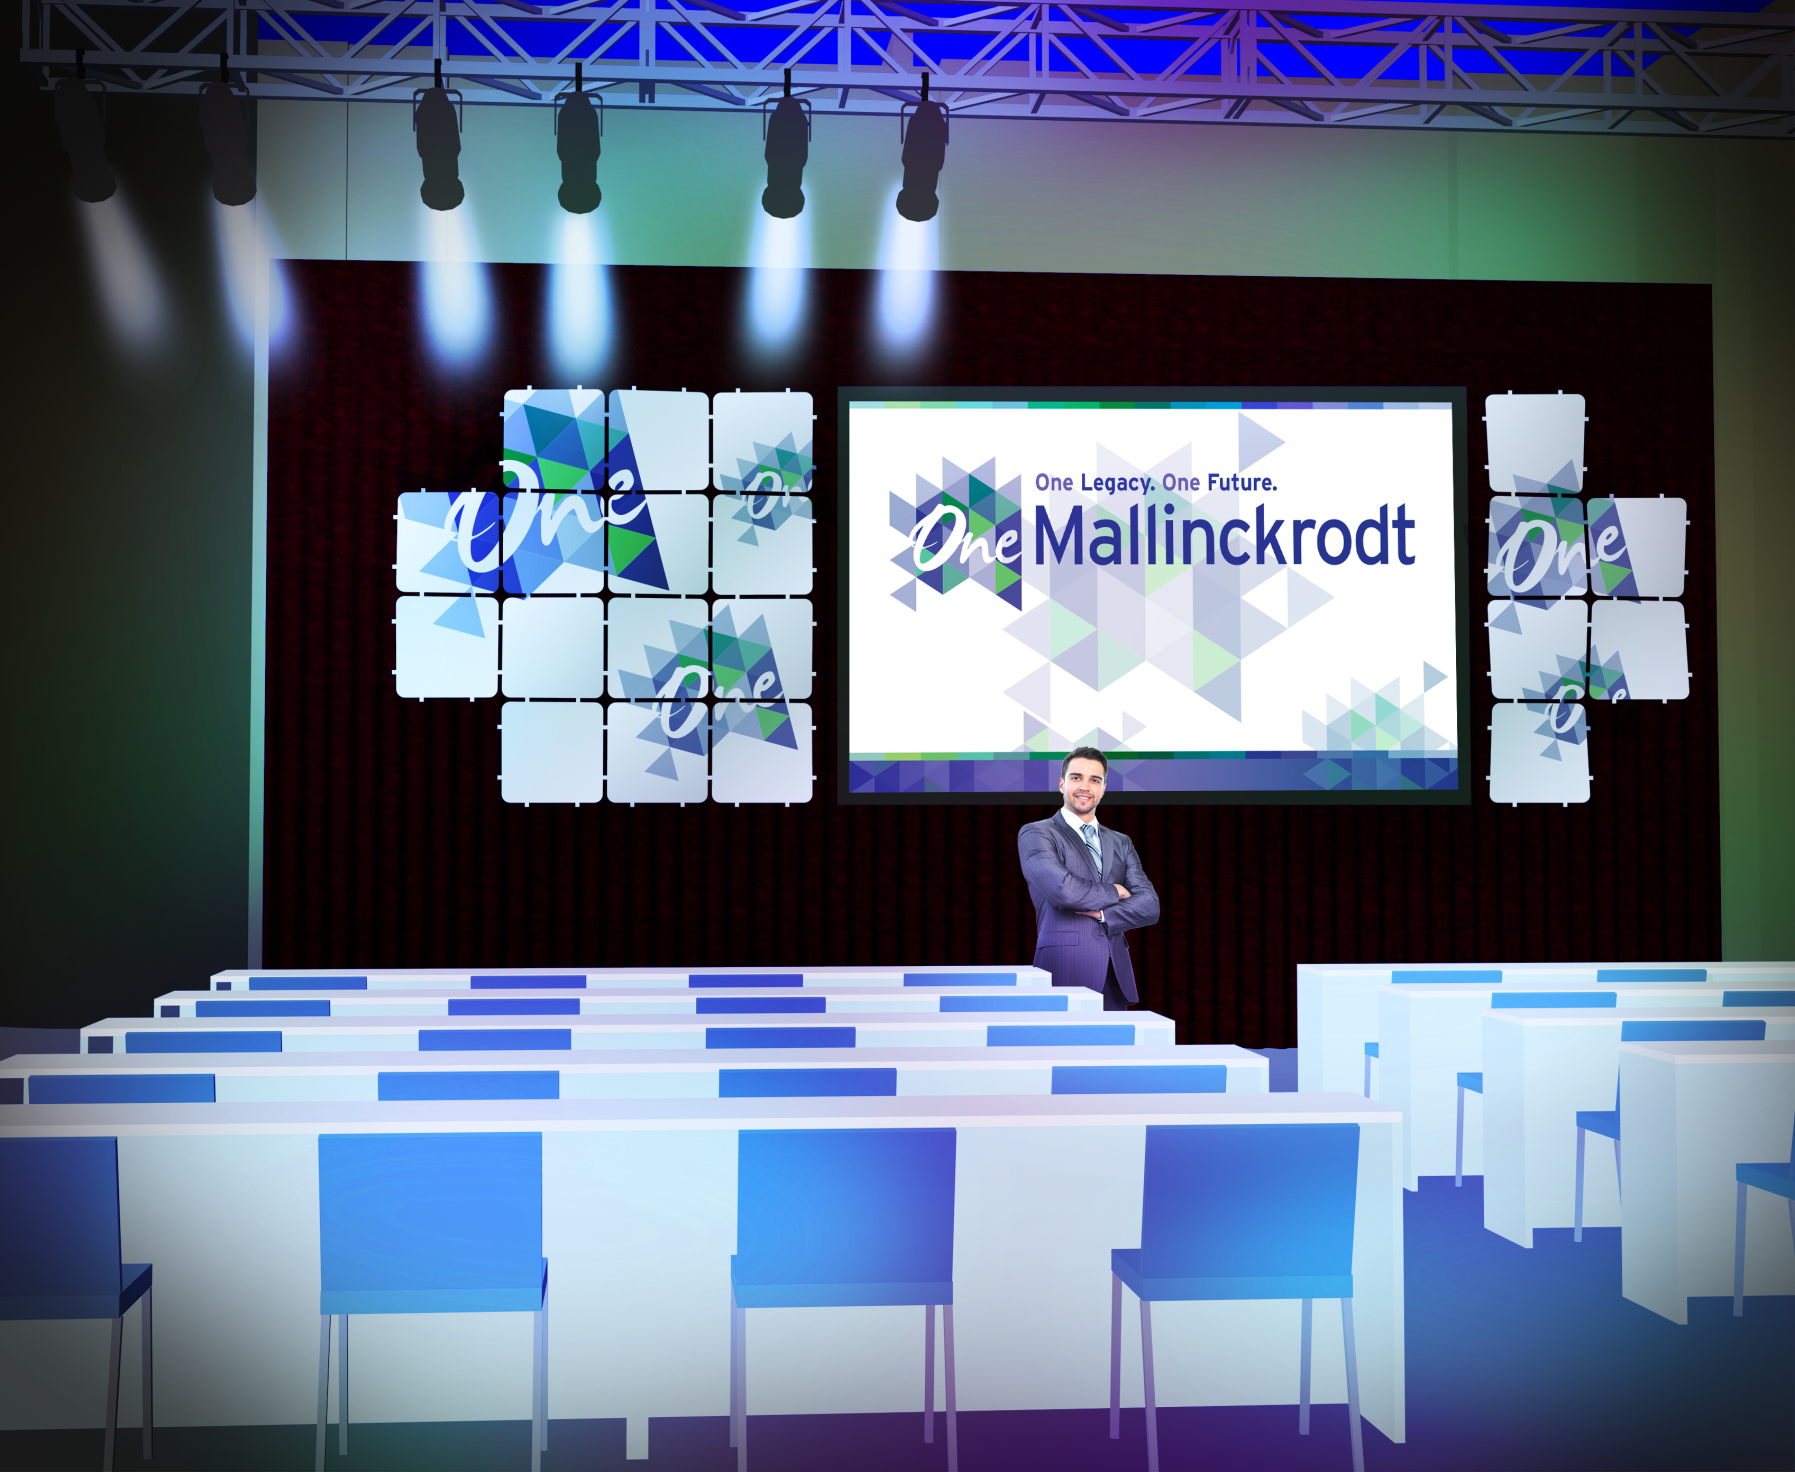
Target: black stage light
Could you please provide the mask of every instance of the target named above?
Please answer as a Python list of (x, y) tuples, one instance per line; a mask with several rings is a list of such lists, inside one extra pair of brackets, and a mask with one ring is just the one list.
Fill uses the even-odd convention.
[(910, 121), (902, 152), (905, 178), (896, 202), (897, 212), (906, 219), (919, 223), (932, 219), (938, 211), (939, 201), (936, 193), (939, 173), (944, 164), (948, 135), (948, 122), (945, 107), (928, 100), (928, 76), (923, 74), (922, 97)]
[(761, 200), (764, 211), (775, 218), (790, 219), (802, 212), (805, 202), (801, 186), (803, 171), (808, 161), (810, 122), (807, 106), (791, 96), (791, 68), (786, 68), (784, 82), (784, 95), (765, 124), (765, 156), (768, 183)]
[(596, 181), (596, 170), (601, 151), (602, 115), (583, 91), (583, 64), (576, 62), (574, 92), (566, 97), (556, 110), (555, 121), (557, 152), (562, 168), (562, 183), (558, 192), (558, 201), (563, 209), (574, 214), (590, 213), (600, 205), (602, 193)]
[(94, 93), (88, 88), (82, 50), (76, 50), (76, 77), (59, 79), (55, 90), (54, 113), (73, 171), (73, 191), (77, 199), (96, 204), (110, 197), (116, 190), (116, 179), (106, 159), (104, 127)]
[(465, 196), (465, 189), (458, 176), (458, 157), (460, 150), (460, 124), (448, 91), (442, 84), (442, 62), (435, 62), (435, 86), (414, 92), (414, 128), (417, 150), (423, 165), (424, 179), (420, 189), (420, 198), (432, 210), (446, 211), (459, 207)]
[(228, 79), (228, 57), (220, 54), (219, 80), (201, 86), (199, 97), (199, 110), (203, 141), (213, 163), (213, 194), (220, 204), (231, 206), (246, 204), (255, 197), (256, 184), (249, 165), (248, 129), (242, 106)]

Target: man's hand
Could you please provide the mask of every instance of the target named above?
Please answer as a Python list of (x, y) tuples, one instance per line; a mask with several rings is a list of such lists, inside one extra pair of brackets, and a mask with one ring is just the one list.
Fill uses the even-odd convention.
[(1072, 912), (1100, 921), (1102, 920), (1101, 912), (1080, 910)]
[(1125, 887), (1119, 883), (1115, 883), (1113, 887), (1117, 890), (1119, 897), (1124, 900), (1131, 898), (1131, 892)]

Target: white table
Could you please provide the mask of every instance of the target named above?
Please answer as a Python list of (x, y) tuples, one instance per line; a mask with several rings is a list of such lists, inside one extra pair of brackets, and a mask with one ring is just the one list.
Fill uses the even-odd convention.
[[(1768, 1041), (1795, 1041), (1795, 1009), (1705, 1008), (1625, 1012), (1614, 1009), (1490, 1010), (1483, 1014), (1483, 1111), (1484, 1225), (1523, 1247), (1532, 1247), (1534, 1229), (1572, 1227), (1574, 1220), (1576, 1111), (1614, 1109), (1619, 1069), (1622, 1022), (1629, 1019), (1706, 1021), (1764, 1019)], [(1620, 1203), (1610, 1142), (1598, 1137), (1586, 1142), (1584, 1227), (1621, 1226)], [(1631, 1105), (1623, 1096), (1623, 1140)]]
[[(1096, 1417), (1108, 1403), (1110, 1248), (1139, 1244), (1145, 1126), (1351, 1122), (1361, 1127), (1353, 1273), (1362, 1414), (1393, 1441), (1405, 1439), (1403, 1245), (1396, 1114), (1354, 1095), (1228, 1095), (958, 1099), (562, 1101), (416, 1105), (314, 1104), (17, 1107), (0, 1113), (0, 1135), (118, 1135), (124, 1257), (155, 1264), (158, 1419), (167, 1425), (311, 1424), (315, 1411), (319, 1276), (317, 1138), (321, 1132), (540, 1130), (544, 1134), (544, 1248), (550, 1263), (549, 1417), (627, 1419), (629, 1455), (646, 1457), (648, 1417), (725, 1415), (727, 1403), (729, 1256), (735, 1247), (736, 1134), (740, 1129), (954, 1127), (958, 1130), (954, 1275), (960, 1409), (1084, 1409)], [(357, 1320), (352, 1414), (366, 1421), (524, 1420), (530, 1399), (527, 1314), (368, 1316)], [(750, 1407), (757, 1415), (918, 1411), (922, 1313), (911, 1308), (757, 1310), (750, 1322)], [(1295, 1404), (1298, 1392), (1299, 1303), (1243, 1301), (1165, 1304), (1153, 1315), (1160, 1404)], [(4, 1428), (97, 1426), (100, 1406), (90, 1371), (104, 1362), (107, 1325), (0, 1324), (0, 1362), (9, 1368)], [(1321, 1303), (1315, 1310), (1314, 1399), (1345, 1400), (1338, 1312)], [(120, 1424), (135, 1424), (137, 1375), (128, 1334)], [(1140, 1405), (1139, 1348), (1124, 1349), (1124, 1402)], [(1130, 1306), (1123, 1344), (1140, 1343)]]
[[(1498, 991), (1512, 1000), (1517, 990), (1561, 990), (1524, 983), (1518, 986), (1396, 985), (1379, 987), (1377, 1036), (1381, 1052), (1373, 1067), (1373, 1096), (1403, 1113), (1405, 1188), (1416, 1191), (1421, 1175), (1450, 1175), (1455, 1173), (1457, 1118), (1457, 1073), (1482, 1071), (1482, 1018)], [(1619, 1008), (1646, 1011), (1657, 1008), (1708, 1009), (1708, 1015), (1720, 1018), (1723, 992), (1718, 986), (1613, 986)], [(1465, 1106), (1464, 1174), (1482, 1175), (1482, 1096), (1467, 1090)]]
[[(1037, 1028), (1053, 1032), (1096, 1027), (1132, 1030), (1134, 1045), (1171, 1046), (1175, 1041), (1174, 1022), (1157, 1014), (1136, 1010), (1125, 1013), (944, 1014), (927, 1012), (858, 1014), (850, 1021), (821, 1014), (704, 1017), (688, 1014), (534, 1017), (329, 1017), (104, 1019), (81, 1029), (82, 1051), (134, 1051), (129, 1038), (197, 1038), (209, 1033), (270, 1035), (279, 1042), (268, 1051), (411, 1051), (440, 1046), (443, 1035), (466, 1034), (468, 1049), (479, 1049), (481, 1033), (566, 1033), (569, 1044), (543, 1042), (545, 1057), (563, 1056), (570, 1049), (707, 1049), (707, 1035), (717, 1029), (735, 1035), (730, 1050), (788, 1045), (773, 1039), (757, 1044), (745, 1034), (852, 1030), (853, 1043), (816, 1046), (893, 1047), (987, 1047), (991, 1028)], [(530, 1049), (529, 1042), (512, 1042), (511, 1048)]]
[[(1795, 986), (1795, 966), (1691, 961), (1652, 963), (1396, 963), (1298, 964), (1299, 1089), (1363, 1090), (1365, 1043), (1378, 1040), (1378, 987), (1404, 983), (1404, 973), (1501, 971), (1505, 989), (1523, 986), (1597, 990), (1600, 971), (1613, 970), (1640, 972), (1703, 969), (1708, 974), (1705, 986), (1718, 989), (1771, 989)], [(1377, 1092), (1378, 1062), (1372, 1064), (1373, 1093)]]
[(830, 983), (793, 987), (732, 987), (725, 989), (628, 988), (471, 990), (463, 987), (367, 990), (298, 989), (225, 996), (215, 991), (177, 990), (157, 996), (151, 1008), (152, 1017), (259, 1016), (300, 1015), (302, 1007), (326, 1016), (442, 1016), (460, 1012), (498, 1016), (757, 1013), (771, 1017), (814, 1010), (833, 1014), (845, 1012), (1042, 1011), (1102, 1011), (1103, 994), (1081, 986), (1052, 987), (989, 985), (845, 986)]
[[(1733, 1290), (1737, 1163), (1786, 1160), (1795, 1116), (1795, 1040), (1757, 1043), (1625, 1043), (1620, 1046), (1620, 1083), (1626, 1114), (1622, 1138), (1622, 1294), (1676, 1323), (1686, 1323), (1689, 1297), (1730, 1297)], [(1748, 1295), (1795, 1295), (1795, 1257), (1787, 1202), (1756, 1190), (1747, 1192), (1746, 1313), (1754, 1311)]]
[(961, 984), (1051, 986), (1051, 974), (1032, 965), (839, 967), (795, 966), (758, 967), (530, 968), (526, 967), (381, 969), (348, 967), (338, 968), (228, 969), (211, 976), (212, 991), (252, 991), (309, 988), (343, 989), (357, 983), (367, 990), (513, 987), (533, 984), (579, 986), (589, 990), (613, 987), (685, 988), (752, 984), (747, 977), (782, 978), (781, 985), (886, 986)]
[(109, 1054), (22, 1055), (0, 1060), (0, 1081), (74, 1077), (198, 1075), (211, 1078), (218, 1104), (318, 1101), (375, 1102), (381, 1073), (554, 1072), (560, 1098), (719, 1098), (720, 1072), (729, 1069), (894, 1069), (898, 1097), (1051, 1094), (1054, 1066), (1110, 1066), (1217, 1065), (1227, 1068), (1227, 1093), (1269, 1093), (1269, 1064), (1264, 1055), (1220, 1044), (1156, 1047), (883, 1049), (879, 1048), (762, 1050), (740, 1055), (698, 1049), (543, 1052), (192, 1054)]

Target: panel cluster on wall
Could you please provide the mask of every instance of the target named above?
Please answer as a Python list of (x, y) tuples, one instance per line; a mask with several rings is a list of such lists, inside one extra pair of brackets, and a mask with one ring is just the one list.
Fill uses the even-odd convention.
[(401, 494), (396, 514), (395, 686), (402, 699), (498, 699), (501, 795), (512, 803), (806, 802), (812, 794), (813, 511), (813, 402), (810, 394), (529, 388), (504, 394), (503, 490)]
[(1689, 692), (1687, 635), (1681, 598), (1685, 582), (1686, 504), (1681, 498), (1585, 497), (1584, 487), (1585, 400), (1580, 394), (1507, 394), (1485, 399), (1489, 480), (1487, 617), (1492, 695), (1490, 798), (1499, 804), (1587, 802), (1590, 794), (1588, 702), (1685, 699)]

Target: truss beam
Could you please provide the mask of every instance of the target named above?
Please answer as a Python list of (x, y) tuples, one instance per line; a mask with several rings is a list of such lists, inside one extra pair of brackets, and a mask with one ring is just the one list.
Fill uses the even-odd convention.
[(575, 62), (609, 107), (743, 112), (782, 92), (788, 67), (795, 93), (834, 113), (895, 116), (923, 84), (957, 116), (1274, 126), (1795, 138), (1795, 15), (1476, 5), (1439, 9), (1343, 0), (1321, 12), (1190, 6), (1151, 0), (1121, 6), (980, 3), (976, 0), (803, 0), (747, 11), (716, 0), (630, 0), (558, 4), (519, 0), (143, 0), (124, 5), (24, 0), (21, 59), (47, 87), (76, 71), (127, 92), (190, 94), (225, 70), (257, 97), (406, 102), (439, 62), (470, 105), (546, 105), (571, 86)]

